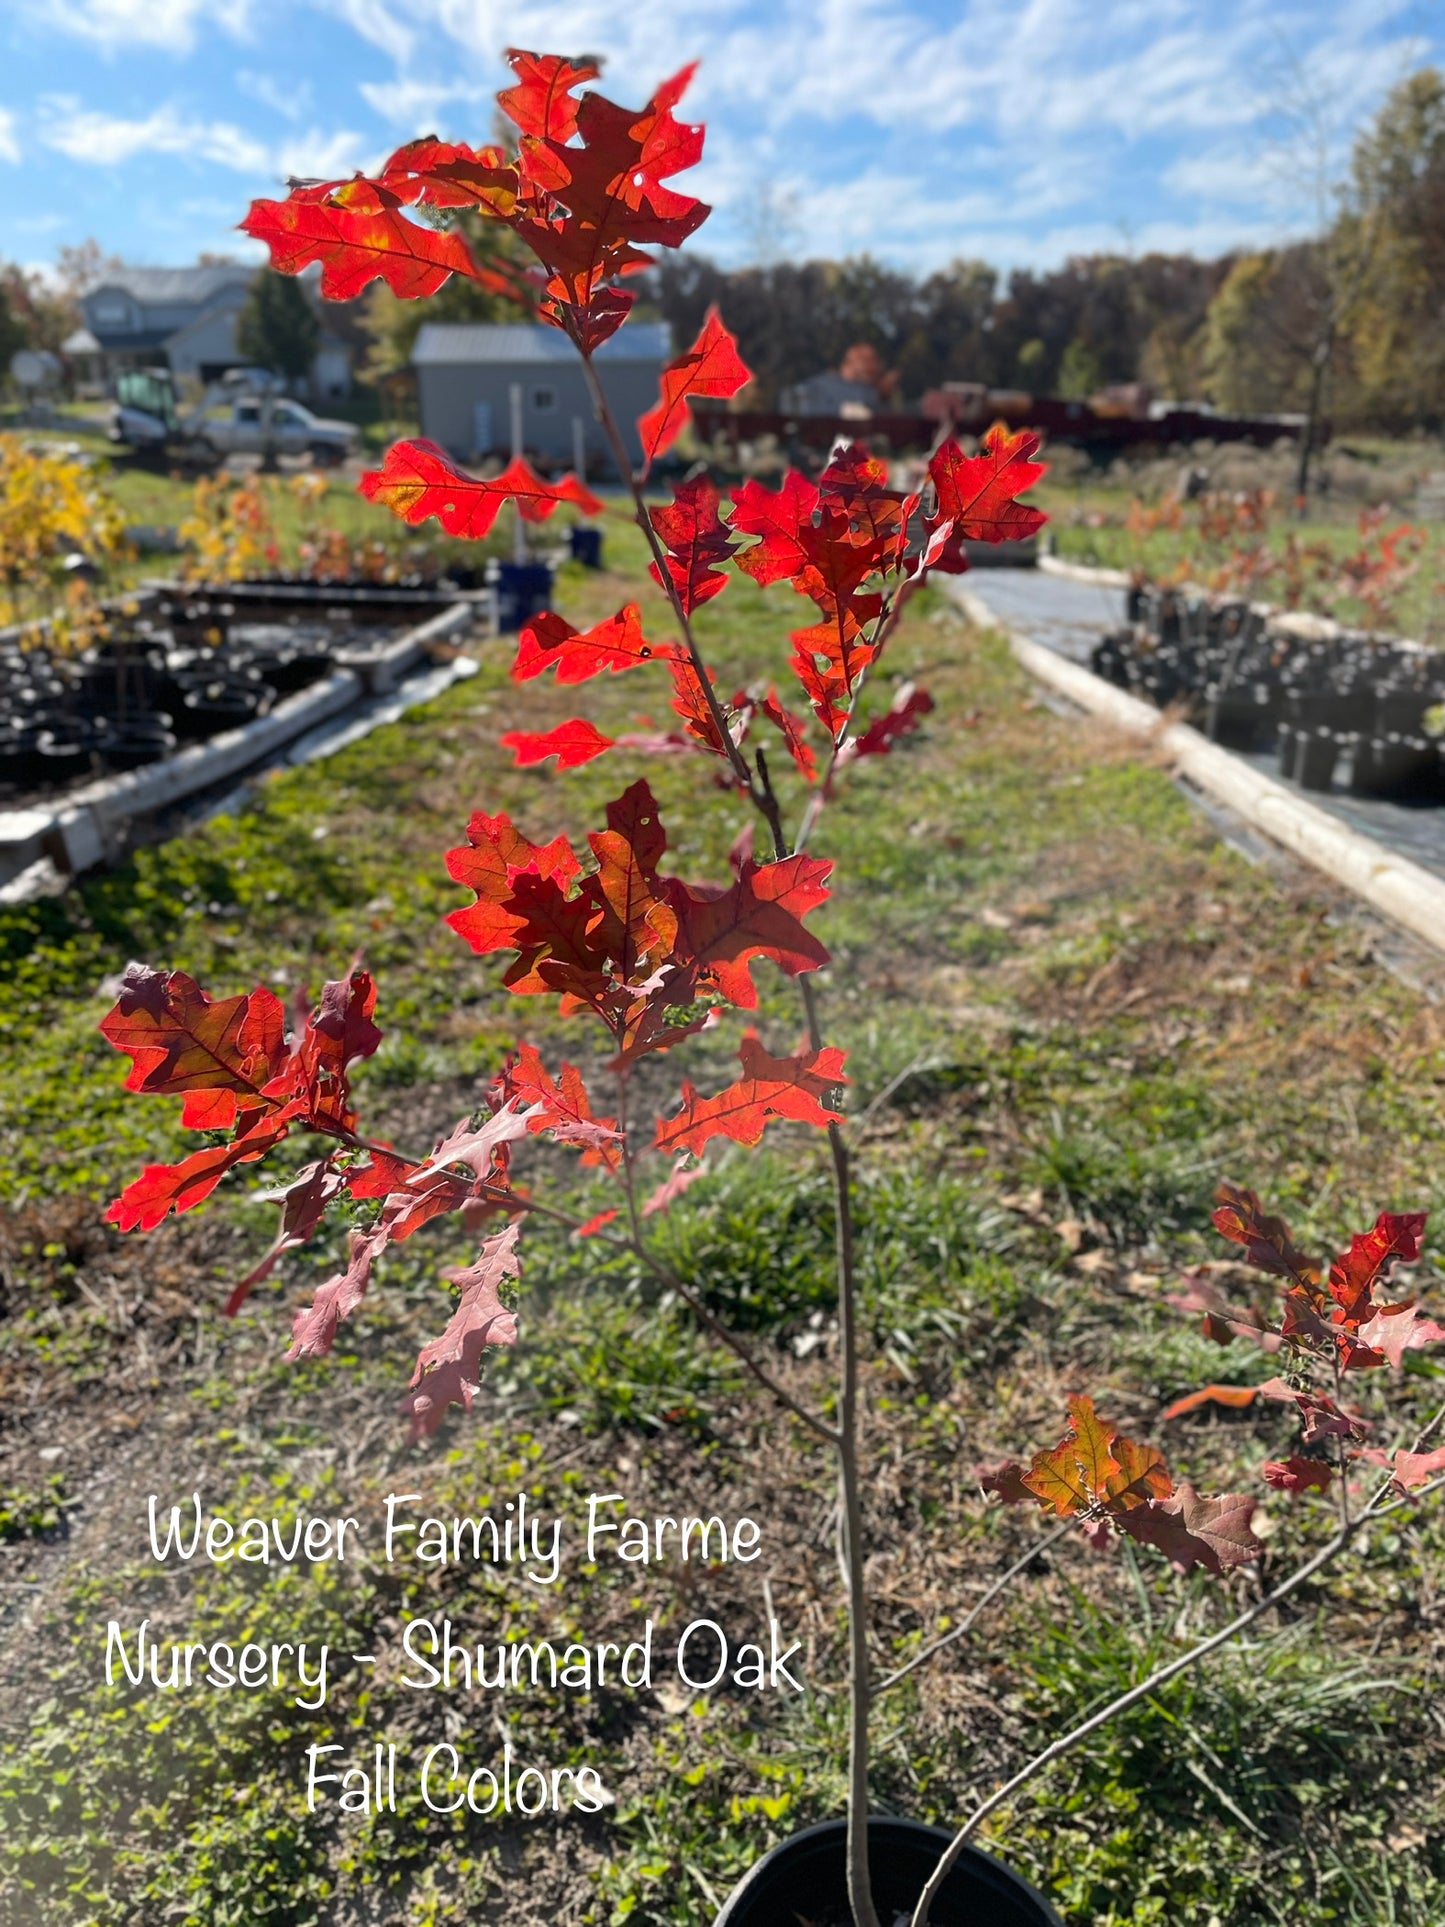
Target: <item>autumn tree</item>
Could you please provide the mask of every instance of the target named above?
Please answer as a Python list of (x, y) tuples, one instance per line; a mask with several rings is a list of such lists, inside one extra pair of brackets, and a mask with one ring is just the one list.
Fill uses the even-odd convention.
[(1374, 121), (1359, 138), (1353, 156), (1354, 193), (1361, 204), (1375, 209), (1377, 241), (1370, 275), (1352, 322), (1350, 348), (1359, 391), (1357, 410), (1363, 418), (1389, 426), (1438, 425), (1445, 417), (1445, 346), (1439, 320), (1445, 308), (1445, 74), (1427, 67), (1407, 78), (1390, 93)]

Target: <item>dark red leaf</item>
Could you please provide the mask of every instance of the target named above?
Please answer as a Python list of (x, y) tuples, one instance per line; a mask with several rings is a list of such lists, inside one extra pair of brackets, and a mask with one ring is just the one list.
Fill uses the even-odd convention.
[[(706, 474), (674, 486), (672, 504), (650, 508), (647, 514), (668, 555), (668, 576), (686, 616), (725, 589), (728, 579), (720, 566), (732, 558), (737, 546), (719, 516), (720, 494)], [(655, 561), (649, 569), (658, 586), (667, 587)]]

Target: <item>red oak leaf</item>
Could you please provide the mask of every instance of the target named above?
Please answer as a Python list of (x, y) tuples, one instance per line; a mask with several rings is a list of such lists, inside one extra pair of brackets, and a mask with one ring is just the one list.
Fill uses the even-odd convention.
[(508, 49), (506, 60), (518, 77), (516, 84), (497, 95), (499, 105), (523, 134), (565, 143), (577, 133), (577, 102), (572, 96), (577, 85), (598, 77), (599, 68), (588, 60), (575, 64), (561, 56)]
[(1259, 1268), (1307, 1287), (1317, 1284), (1321, 1275), (1320, 1266), (1296, 1249), (1284, 1219), (1266, 1215), (1258, 1197), (1251, 1191), (1222, 1182), (1215, 1193), (1217, 1207), (1212, 1216), (1212, 1222), (1224, 1237), (1245, 1248), (1249, 1261)]
[(1368, 1317), (1379, 1308), (1374, 1303), (1374, 1287), (1388, 1276), (1396, 1259), (1408, 1263), (1418, 1259), (1427, 1213), (1394, 1214), (1382, 1211), (1370, 1232), (1354, 1234), (1348, 1251), (1332, 1263), (1329, 1272), (1329, 1291), (1349, 1321)]
[(198, 1150), (174, 1165), (147, 1164), (139, 1177), (126, 1186), (105, 1213), (105, 1218), (123, 1231), (155, 1229), (173, 1208), (179, 1213), (193, 1208), (211, 1194), (227, 1171), (241, 1163), (253, 1161), (275, 1147), (287, 1134), (290, 1125), (285, 1113), (267, 1115), (230, 1142)]
[(722, 1135), (749, 1146), (758, 1143), (769, 1120), (780, 1117), (823, 1127), (839, 1120), (840, 1114), (824, 1104), (836, 1086), (847, 1081), (842, 1072), (846, 1053), (830, 1047), (815, 1051), (803, 1047), (790, 1056), (774, 1057), (764, 1049), (756, 1032), (748, 1029), (738, 1050), (744, 1077), (714, 1096), (703, 1098), (689, 1081), (683, 1081), (683, 1108), (675, 1118), (657, 1121), (655, 1147), (666, 1152), (689, 1151), (700, 1157), (711, 1138)]
[(711, 981), (725, 999), (741, 1008), (754, 1009), (758, 1001), (749, 968), (752, 958), (767, 955), (791, 977), (822, 967), (829, 960), (827, 951), (802, 925), (801, 919), (827, 899), (831, 863), (800, 854), (766, 865), (745, 861), (731, 887), (706, 889), (671, 879), (670, 899), (680, 921), (679, 949), (691, 970)]
[(235, 1316), (255, 1286), (268, 1276), (284, 1253), (305, 1244), (319, 1227), (329, 1204), (350, 1187), (347, 1173), (336, 1169), (328, 1158), (306, 1165), (286, 1187), (259, 1195), (265, 1200), (282, 1203), (282, 1221), (277, 1237), (260, 1262), (234, 1286), (223, 1308), (225, 1316)]
[[(712, 708), (707, 701), (702, 681), (690, 657), (679, 653), (669, 666), (674, 689), (672, 708), (683, 719), (687, 738), (702, 745), (719, 757), (727, 758), (729, 753), (726, 741), (715, 721)], [(715, 681), (710, 668), (707, 672), (709, 688)]]
[(733, 709), (745, 714), (750, 711), (762, 716), (780, 732), (791, 759), (806, 782), (813, 783), (817, 778), (816, 758), (806, 736), (806, 721), (786, 708), (782, 703), (775, 688), (770, 685), (763, 697), (752, 697), (742, 690), (733, 698)]
[(518, 766), (529, 766), (556, 756), (560, 770), (582, 765), (604, 753), (614, 745), (614, 739), (604, 736), (587, 719), (571, 719), (544, 733), (508, 732), (500, 738), (501, 745), (512, 750)]
[(1426, 1453), (1411, 1452), (1401, 1449), (1394, 1454), (1392, 1471), (1395, 1484), (1405, 1491), (1417, 1489), (1445, 1471), (1445, 1446)]
[(419, 224), (404, 217), (391, 194), (381, 185), (359, 181), (334, 185), (346, 204), (297, 196), (281, 202), (255, 199), (240, 229), (268, 246), (274, 270), (293, 275), (318, 262), (322, 265), (320, 292), (325, 300), (354, 300), (372, 280), (381, 278), (397, 297), (412, 299), (434, 293), (455, 273), (511, 295), (513, 285), (477, 264), (460, 234)]
[(594, 935), (622, 982), (631, 985), (646, 968), (674, 950), (679, 922), (656, 870), (667, 846), (655, 799), (648, 785), (640, 780), (607, 807), (607, 830), (589, 834), (589, 844), (598, 863), (589, 889), (601, 912)]
[(523, 627), (511, 676), (518, 681), (531, 679), (549, 668), (555, 670), (558, 684), (578, 684), (604, 671), (620, 673), (656, 659), (670, 660), (677, 655), (676, 646), (669, 642), (658, 644), (647, 641), (642, 634), (640, 609), (631, 602), (613, 616), (582, 633), (552, 610), (536, 616)]
[(161, 973), (133, 964), (123, 980), (119, 1000), (99, 1025), (109, 1041), (132, 1058), (128, 1089), (183, 1096), (182, 1124), (190, 1128), (234, 1131), (230, 1142), (200, 1149), (174, 1165), (149, 1164), (110, 1206), (105, 1216), (122, 1230), (154, 1228), (171, 1210), (184, 1211), (204, 1201), (231, 1167), (263, 1156), (286, 1136), (293, 1122), (333, 1133), (353, 1125), (346, 1074), (349, 1062), (376, 1049), (381, 1034), (370, 1020), (376, 991), (365, 971), (327, 987), (299, 1037), (289, 1048), (284, 1035), (284, 1010), (272, 991), (263, 986), (233, 998), (213, 1000), (184, 972)]
[(981, 1488), (986, 1492), (996, 1494), (1006, 1503), (1039, 1503), (1038, 1497), (1025, 1482), (1026, 1468), (1015, 1461), (1005, 1461), (995, 1466), (979, 1468), (977, 1474)]
[[(285, 1015), (281, 1002), (268, 987), (213, 1001), (190, 976), (177, 970), (166, 974), (132, 962), (124, 974), (116, 1003), (98, 1025), (110, 1044), (133, 1059), (124, 1087), (139, 1092), (188, 1095), (182, 1121), (190, 1128), (221, 1129), (235, 1120), (237, 1094), (256, 1096), (285, 1063)], [(190, 1093), (225, 1094), (192, 1102)]]
[(619, 1210), (616, 1206), (601, 1210), (574, 1230), (572, 1236), (580, 1240), (594, 1236), (619, 1217)]
[[(524, 130), (516, 173), (516, 199), (509, 208), (496, 208), (538, 257), (548, 277), (541, 312), (569, 334), (586, 355), (622, 323), (634, 297), (603, 282), (651, 263), (643, 248), (651, 243), (678, 247), (707, 217), (707, 206), (664, 185), (668, 177), (695, 163), (702, 153), (702, 128), (679, 122), (672, 112), (695, 71), (690, 66), (659, 87), (644, 110), (626, 109), (591, 91), (576, 106), (574, 135), (566, 141)], [(535, 122), (536, 90), (524, 97), (524, 115)]]
[(1056, 1447), (1036, 1455), (1021, 1481), (1028, 1491), (1060, 1517), (1087, 1510), (1104, 1497), (1109, 1481), (1122, 1469), (1110, 1449), (1116, 1436), (1112, 1428), (1098, 1418), (1092, 1398), (1082, 1396), (1069, 1399), (1070, 1427)]
[(1160, 1415), (1161, 1420), (1167, 1421), (1208, 1404), (1217, 1404), (1232, 1409), (1242, 1409), (1254, 1403), (1260, 1393), (1259, 1387), (1211, 1384), (1171, 1402)]
[(665, 365), (660, 378), (661, 400), (640, 418), (637, 425), (646, 462), (669, 449), (690, 419), (686, 398), (694, 395), (727, 398), (737, 393), (753, 377), (737, 352), (736, 340), (723, 324), (717, 307), (709, 307), (702, 329), (690, 349)]
[(1427, 1318), (1412, 1305), (1378, 1311), (1358, 1326), (1357, 1336), (1360, 1343), (1376, 1353), (1396, 1371), (1403, 1369), (1404, 1352), (1445, 1340), (1445, 1328)]
[(933, 710), (934, 702), (929, 694), (908, 681), (900, 685), (887, 712), (875, 718), (855, 741), (855, 755), (861, 756), (890, 753), (895, 742), (918, 727), (922, 717)]
[(1227, 1567), (1257, 1560), (1264, 1548), (1251, 1529), (1257, 1505), (1252, 1498), (1236, 1495), (1205, 1499), (1190, 1484), (1182, 1483), (1171, 1497), (1132, 1508), (1118, 1516), (1118, 1526), (1135, 1538), (1164, 1552), (1176, 1570), (1187, 1573), (1196, 1563), (1216, 1575)]
[(1321, 1460), (1292, 1455), (1288, 1460), (1267, 1462), (1263, 1467), (1263, 1477), (1269, 1485), (1297, 1496), (1310, 1489), (1327, 1490), (1331, 1482), (1331, 1468)]
[(752, 477), (731, 492), (734, 509), (730, 525), (733, 534), (753, 534), (762, 539), (737, 554), (738, 566), (761, 586), (796, 577), (811, 561), (813, 523), (822, 503), (819, 488), (796, 470), (788, 470), (779, 491), (773, 492)]
[(445, 853), (447, 872), (457, 882), (475, 892), (476, 902), (448, 914), (446, 921), (479, 955), (510, 947), (525, 918), (505, 906), (512, 895), (514, 876), (526, 872), (555, 880), (564, 891), (580, 874), (579, 862), (566, 838), (560, 835), (546, 846), (531, 844), (503, 813), (492, 817), (481, 811), (474, 813), (467, 826), (468, 845)]
[(508, 1097), (529, 1111), (529, 1130), (536, 1134), (547, 1130), (559, 1141), (583, 1148), (583, 1163), (614, 1168), (621, 1162), (621, 1133), (616, 1129), (616, 1117), (598, 1118), (593, 1111), (581, 1072), (572, 1064), (563, 1062), (558, 1081), (551, 1078), (533, 1045), (524, 1041), (518, 1044), (516, 1060), (504, 1070), (500, 1084)]
[[(649, 521), (667, 553), (668, 577), (685, 616), (726, 588), (728, 578), (720, 567), (732, 557), (737, 546), (719, 516), (720, 493), (705, 474), (673, 487), (673, 503), (648, 509)], [(649, 571), (660, 587), (667, 586), (655, 561)]]
[(438, 446), (424, 439), (394, 443), (386, 451), (382, 469), (365, 472), (358, 487), (365, 498), (385, 505), (411, 527), (435, 516), (448, 534), (468, 540), (486, 536), (505, 502), (514, 502), (523, 518), (535, 523), (546, 519), (563, 503), (570, 503), (589, 513), (599, 513), (602, 506), (572, 474), (553, 484), (536, 475), (522, 457), (515, 457), (498, 476), (487, 481), (470, 476), (456, 467)]
[(949, 528), (947, 543), (930, 564), (945, 572), (957, 572), (967, 567), (961, 544), (968, 540), (996, 543), (1033, 536), (1046, 519), (1043, 512), (1015, 500), (1045, 474), (1047, 465), (1030, 460), (1039, 447), (1039, 435), (1029, 430), (1010, 431), (1000, 422), (983, 436), (979, 456), (967, 458), (954, 440), (945, 441), (931, 458), (928, 471), (935, 495), (935, 508), (924, 520), (930, 532)]
[(372, 1240), (364, 1234), (353, 1232), (349, 1239), (348, 1263), (344, 1271), (335, 1274), (318, 1287), (312, 1304), (294, 1315), (292, 1329), (292, 1340), (287, 1355), (291, 1359), (320, 1356), (330, 1353), (340, 1321), (350, 1316), (361, 1302), (368, 1288), (373, 1254)]
[(442, 1336), (421, 1348), (403, 1409), (411, 1414), (413, 1439), (435, 1431), (449, 1406), (456, 1402), (468, 1410), (480, 1383), (480, 1359), (486, 1346), (515, 1344), (517, 1329), (515, 1317), (500, 1298), (500, 1288), (521, 1272), (516, 1252), (518, 1225), (511, 1224), (485, 1241), (478, 1258), (471, 1266), (446, 1271), (443, 1276), (458, 1287), (461, 1298)]

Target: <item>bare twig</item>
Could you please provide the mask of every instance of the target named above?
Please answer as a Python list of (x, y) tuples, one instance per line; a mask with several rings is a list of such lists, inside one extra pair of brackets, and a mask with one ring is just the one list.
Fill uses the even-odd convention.
[(969, 1632), (979, 1617), (1022, 1571), (1076, 1526), (1077, 1521), (1071, 1517), (1033, 1545), (994, 1581), (958, 1625), (923, 1649), (903, 1665), (877, 1683), (874, 1689), (875, 1699)]

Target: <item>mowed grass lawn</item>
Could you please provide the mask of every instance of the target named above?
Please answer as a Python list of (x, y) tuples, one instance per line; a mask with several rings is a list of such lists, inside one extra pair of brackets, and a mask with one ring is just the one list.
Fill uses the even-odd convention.
[[(528, 1225), (518, 1348), (498, 1359), (475, 1409), (414, 1448), (396, 1411), (417, 1348), (447, 1317), (440, 1271), (472, 1253), (454, 1220), (394, 1250), (330, 1360), (286, 1365), (289, 1316), (338, 1262), (340, 1226), (291, 1256), (231, 1322), (219, 1307), (272, 1235), (265, 1175), (248, 1166), (207, 1208), (146, 1238), (113, 1235), (99, 1215), (117, 1183), (181, 1143), (172, 1105), (123, 1093), (124, 1066), (94, 1029), (127, 958), (188, 968), (213, 992), (318, 984), (363, 951), (379, 979), (385, 1044), (356, 1079), (368, 1131), (415, 1144), (465, 1114), (516, 1034), (598, 1070), (588, 1028), (508, 993), (440, 920), (461, 899), (440, 862), (474, 808), (507, 809), (534, 838), (599, 827), (605, 801), (643, 773), (657, 790), (677, 872), (716, 878), (744, 818), (699, 761), (615, 753), (573, 774), (514, 770), (496, 738), (584, 713), (609, 732), (667, 704), (646, 671), (569, 690), (508, 680), (509, 643), (489, 643), (478, 676), (329, 760), (263, 783), (250, 807), (0, 922), (0, 1187), (0, 1726), (0, 1921), (292, 1927), (475, 1921), (705, 1924), (748, 1860), (783, 1834), (842, 1808), (844, 1658), (829, 1465), (634, 1263)], [(818, 986), (828, 1040), (848, 1049), (865, 1328), (869, 1556), (881, 1670), (948, 1626), (1044, 1525), (981, 1500), (974, 1467), (1057, 1439), (1067, 1394), (1081, 1389), (1204, 1488), (1253, 1490), (1290, 1435), (1275, 1410), (1159, 1423), (1162, 1406), (1202, 1381), (1267, 1377), (1273, 1361), (1211, 1346), (1169, 1300), (1185, 1267), (1225, 1257), (1207, 1218), (1221, 1176), (1253, 1184), (1322, 1248), (1392, 1208), (1442, 1205), (1440, 1009), (1382, 966), (1372, 932), (1322, 886), (1245, 863), (1146, 760), (1037, 702), (998, 641), (920, 596), (874, 694), (917, 676), (938, 706), (898, 755), (854, 768), (815, 845), (838, 862), (836, 894), (814, 923), (834, 957)], [(1158, 1695), (996, 1817), (988, 1841), (1050, 1892), (1070, 1925), (1438, 1927), (1445, 1905), (1438, 1699), (1445, 1530), (1430, 1512), (1394, 1514), (1332, 1583), (1301, 1593), (1247, 1645)], [(954, 1820), (1036, 1745), (1254, 1595), (1256, 1576), (1178, 1579), (1154, 1557), (1068, 1544), (968, 1637), (879, 1703), (875, 1797), (880, 1808)], [(722, 1154), (654, 1233), (660, 1252), (741, 1325), (795, 1392), (826, 1399), (833, 1365), (829, 1192), (812, 1134), (775, 1126), (764, 1153)], [(357, 1515), (375, 1547), (388, 1492), (448, 1517), (516, 1500), (569, 1519), (573, 1554), (554, 1588), (490, 1565), (152, 1566), (144, 1501), (200, 1491), (217, 1511)], [(756, 1640), (772, 1615), (800, 1645), (801, 1696), (722, 1688), (437, 1696), (398, 1684), (397, 1630), (405, 1616), (450, 1617), (464, 1639), (632, 1640), (649, 1614), (664, 1641), (699, 1616)], [(448, 1738), (470, 1763), (594, 1764), (615, 1800), (593, 1818), (305, 1812), (305, 1747), (396, 1742), (403, 1761)], [(102, 1684), (109, 1619), (165, 1639), (321, 1641), (379, 1663), (342, 1669), (321, 1712), (280, 1693), (172, 1694)], [(757, 1519), (765, 1556), (754, 1565), (628, 1567), (574, 1556), (591, 1492), (621, 1492), (636, 1515), (715, 1511)], [(754, 676), (785, 682), (792, 597), (738, 580), (698, 623), (725, 688)], [(608, 574), (561, 576), (559, 605), (578, 622), (651, 594), (636, 532), (609, 525)], [(1361, 1392), (1387, 1439), (1440, 1400), (1439, 1367), (1415, 1353), (1404, 1375)], [(647, 1097), (723, 1082), (736, 1022), (648, 1069)], [(1326, 1525), (1318, 1500), (1268, 1503), (1268, 1570), (1282, 1572)], [(761, 965), (759, 1027), (777, 1050), (799, 1035), (796, 989)], [(590, 1210), (603, 1195), (560, 1153), (535, 1173)], [(1434, 1244), (1421, 1283), (1440, 1314)]]

